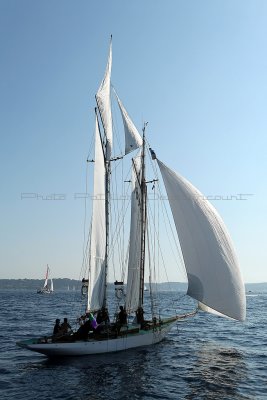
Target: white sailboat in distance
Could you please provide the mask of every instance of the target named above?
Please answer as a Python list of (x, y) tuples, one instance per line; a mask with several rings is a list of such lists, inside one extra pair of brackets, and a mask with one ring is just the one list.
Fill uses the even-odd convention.
[[(141, 136), (116, 92), (114, 96), (122, 117), (125, 136), (124, 149), (120, 155), (114, 152), (114, 142), (111, 97), (112, 87), (111, 83), (112, 45), (110, 40), (108, 61), (104, 77), (96, 94), (95, 125), (95, 141), (94, 158), (90, 164), (94, 169), (94, 174), (92, 214), (88, 244), (85, 251), (86, 257), (82, 290), (83, 295), (86, 299), (78, 328), (68, 334), (47, 336), (25, 340), (18, 343), (21, 347), (38, 352), (50, 357), (65, 356), (78, 356), (122, 351), (127, 349), (151, 345), (162, 341), (174, 324), (181, 320), (194, 315), (198, 309), (244, 322), (246, 314), (246, 305), (244, 285), (232, 242), (222, 219), (216, 210), (190, 182), (159, 160), (147, 141), (145, 123)], [(155, 254), (161, 254), (165, 240), (158, 240), (160, 232), (151, 234), (151, 229), (157, 230), (157, 223), (152, 222), (155, 203), (151, 206), (148, 186), (154, 194), (162, 181), (164, 185), (174, 224), (174, 234), (188, 281), (187, 295), (196, 300), (196, 309), (186, 313), (175, 313), (167, 316), (161, 314), (160, 297), (156, 297), (156, 270), (162, 271), (164, 267), (159, 258), (155, 267)], [(113, 203), (112, 179), (117, 173), (117, 165), (127, 160), (131, 165), (131, 176), (128, 181), (131, 194), (129, 202), (129, 223), (123, 226), (126, 216), (125, 207), (118, 211)], [(117, 265), (120, 261), (127, 269), (121, 269), (121, 274), (115, 282), (115, 300), (110, 300), (108, 293), (108, 278), (112, 265)], [(116, 239), (119, 230), (129, 237), (129, 241)], [(149, 294), (144, 296), (145, 278), (149, 277)], [(123, 255), (114, 256), (115, 248), (123, 250)], [(115, 305), (115, 317), (112, 321), (110, 309)], [(155, 175), (147, 177), (148, 165)], [(121, 181), (127, 182), (123, 175)], [(111, 226), (115, 227), (111, 233)]]
[[(53, 293), (54, 289), (53, 288), (53, 280), (51, 276), (51, 271), (48, 265), (47, 266), (45, 277), (44, 286), (40, 289), (37, 290), (37, 293), (40, 294), (48, 294)], [(50, 280), (50, 287), (49, 284), (49, 278)]]

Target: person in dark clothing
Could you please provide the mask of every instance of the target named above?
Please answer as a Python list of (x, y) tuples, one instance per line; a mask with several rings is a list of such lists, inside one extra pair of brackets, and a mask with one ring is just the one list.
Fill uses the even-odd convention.
[(105, 322), (107, 325), (110, 322), (109, 317), (109, 316), (107, 308), (103, 307), (102, 306), (101, 310), (98, 311), (96, 319), (97, 324), (102, 324), (100, 323)]
[(127, 314), (125, 308), (122, 306), (120, 306), (120, 312), (118, 314), (118, 322), (121, 324), (119, 325), (123, 325), (127, 324)]
[(141, 327), (144, 323), (144, 312), (142, 307), (138, 307), (138, 309), (136, 311), (136, 320), (138, 324), (141, 324)]
[(83, 325), (81, 325), (77, 332), (74, 334), (74, 338), (80, 340), (86, 340), (90, 331), (92, 328), (91, 320), (88, 319)]
[(60, 331), (60, 319), (56, 319), (56, 322), (54, 327), (53, 334), (54, 335), (58, 334)]
[(62, 334), (67, 334), (71, 329), (71, 327), (69, 323), (68, 324), (68, 319), (66, 318), (64, 318), (64, 322), (61, 325), (60, 330)]

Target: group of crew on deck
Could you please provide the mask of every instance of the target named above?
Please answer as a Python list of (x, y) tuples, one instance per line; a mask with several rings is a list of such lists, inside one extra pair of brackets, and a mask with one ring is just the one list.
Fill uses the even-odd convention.
[[(69, 336), (73, 340), (85, 340), (88, 338), (89, 332), (100, 333), (104, 330), (111, 327), (112, 327), (118, 334), (123, 326), (127, 326), (128, 320), (128, 316), (124, 306), (119, 307), (120, 310), (117, 315), (115, 324), (110, 324), (110, 320), (108, 310), (104, 307), (100, 310), (99, 310), (95, 316), (90, 312), (83, 315), (78, 319), (79, 327), (77, 331), (73, 333), (70, 325), (67, 318), (64, 318), (64, 322), (60, 325), (60, 319), (56, 319), (56, 321), (53, 332), (53, 336), (54, 340), (60, 340)], [(144, 322), (144, 313), (143, 308), (139, 307), (136, 312), (136, 323), (141, 325), (142, 328)]]
[(56, 319), (56, 321), (53, 332), (53, 335), (58, 335), (58, 336), (67, 334), (71, 332), (71, 327), (69, 323), (67, 318), (64, 318), (64, 320), (62, 324), (60, 324), (60, 319)]

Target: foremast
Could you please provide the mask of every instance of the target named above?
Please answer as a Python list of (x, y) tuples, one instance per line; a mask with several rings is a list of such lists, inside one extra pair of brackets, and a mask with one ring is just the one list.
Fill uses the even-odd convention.
[(145, 122), (143, 129), (143, 140), (142, 144), (141, 165), (141, 183), (140, 181), (141, 187), (141, 222), (140, 226), (141, 236), (141, 240), (140, 263), (140, 277), (139, 296), (139, 300), (138, 304), (139, 308), (143, 308), (144, 296), (144, 284), (145, 262), (145, 258), (146, 238), (147, 216), (147, 196), (146, 173), (146, 169), (145, 162), (146, 164), (145, 151), (145, 147), (146, 143), (145, 132), (147, 124)]
[[(105, 135), (105, 142), (101, 139), (102, 146), (105, 166), (105, 250), (104, 273), (104, 293), (102, 307), (107, 308), (107, 285), (108, 269), (109, 249), (109, 245), (110, 215), (109, 211), (110, 207), (110, 184), (111, 174), (110, 143), (107, 135), (105, 129), (105, 125), (102, 119), (97, 100), (97, 96), (96, 99), (97, 106), (95, 109), (95, 114), (98, 121), (97, 113), (97, 109), (98, 110)], [(100, 126), (99, 131), (100, 133)]]

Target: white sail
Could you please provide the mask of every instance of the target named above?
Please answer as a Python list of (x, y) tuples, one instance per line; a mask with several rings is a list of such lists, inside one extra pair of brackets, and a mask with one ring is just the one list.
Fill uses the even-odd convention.
[(158, 160), (159, 165), (166, 189), (178, 235), (183, 255), (188, 278), (188, 295), (214, 310), (226, 316), (243, 321), (246, 314), (246, 303), (244, 286), (237, 260), (230, 237), (224, 224), (221, 218), (215, 209), (193, 185), (184, 178), (180, 176)]
[(111, 157), (112, 147), (112, 118), (110, 96), (110, 81), (111, 77), (112, 57), (112, 42), (110, 42), (109, 56), (104, 77), (102, 81), (98, 91), (96, 95), (96, 100), (97, 104), (101, 117), (106, 137), (107, 142), (106, 143), (106, 158), (108, 161)]
[(50, 289), (52, 293), (53, 291), (53, 281), (51, 277), (51, 288)]
[(121, 113), (123, 121), (125, 134), (125, 154), (127, 154), (136, 149), (142, 146), (142, 139), (137, 129), (128, 114), (117, 94), (114, 90), (118, 103)]
[(49, 268), (47, 264), (46, 276), (45, 277), (44, 288), (47, 288), (48, 282), (49, 272)]
[(90, 258), (88, 290), (88, 310), (95, 310), (99, 309), (103, 306), (103, 302), (105, 290), (105, 251), (106, 235), (105, 212), (105, 165), (103, 151), (97, 119), (96, 117), (95, 136), (95, 149), (94, 172), (94, 186), (93, 199), (92, 222), (90, 249)]
[(207, 312), (213, 314), (217, 316), (224, 317), (228, 317), (226, 318), (232, 319), (232, 318), (225, 315), (211, 308), (200, 302), (198, 302), (198, 308), (199, 310)]
[(140, 277), (141, 232), (140, 230), (141, 220), (141, 206), (140, 208), (141, 196), (140, 184), (141, 178), (141, 158), (140, 154), (133, 159), (132, 180), (131, 210), (130, 244), (129, 249), (128, 274), (127, 281), (126, 304), (126, 308), (127, 312), (136, 310), (138, 306), (139, 299)]

